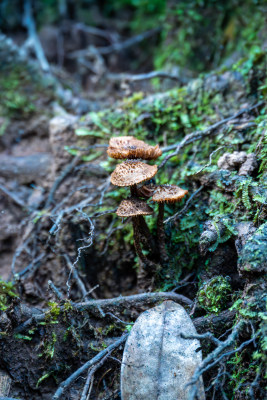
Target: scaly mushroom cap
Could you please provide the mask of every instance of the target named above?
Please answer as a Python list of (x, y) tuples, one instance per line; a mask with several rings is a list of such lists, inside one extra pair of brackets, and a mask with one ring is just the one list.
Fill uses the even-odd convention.
[(150, 179), (157, 174), (157, 165), (149, 165), (139, 161), (130, 160), (132, 161), (126, 161), (122, 163), (117, 165), (115, 169), (111, 175), (111, 183), (116, 186), (131, 186), (142, 182)]
[(173, 203), (179, 201), (187, 194), (188, 194), (188, 191), (181, 188), (175, 185), (160, 185), (155, 191), (153, 196), (152, 199), (154, 202), (159, 202)]
[(111, 158), (118, 159), (137, 159), (139, 158), (147, 160), (157, 159), (162, 153), (158, 145), (154, 146), (148, 145), (144, 141), (136, 139), (132, 136), (123, 136), (121, 137), (114, 137), (110, 139), (109, 143), (109, 147), (107, 153)]
[(153, 210), (145, 201), (135, 198), (128, 198), (130, 199), (123, 200), (120, 204), (116, 212), (116, 214), (120, 217), (132, 217), (140, 215), (149, 215), (153, 214)]

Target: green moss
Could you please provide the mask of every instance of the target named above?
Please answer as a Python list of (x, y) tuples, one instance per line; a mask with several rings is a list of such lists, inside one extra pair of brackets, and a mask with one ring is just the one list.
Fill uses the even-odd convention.
[(0, 277), (0, 309), (1, 311), (5, 311), (9, 306), (13, 298), (15, 298), (19, 296), (16, 294), (16, 290), (12, 282), (7, 282), (3, 280)]
[(36, 94), (33, 94), (29, 88), (29, 86), (31, 83), (31, 79), (23, 67), (17, 66), (9, 71), (5, 71), (1, 73), (0, 82), (0, 86), (2, 89), (0, 109), (0, 115), (13, 117), (20, 113), (20, 115), (27, 116), (32, 113), (35, 109), (34, 101), (37, 99)]
[(231, 286), (229, 282), (229, 278), (221, 276), (216, 276), (203, 284), (200, 288), (197, 294), (197, 299), (200, 306), (208, 312), (219, 313), (227, 303), (227, 301), (231, 292)]
[(39, 357), (44, 357), (47, 359), (53, 359), (53, 358), (55, 354), (55, 347), (57, 340), (57, 335), (53, 330), (43, 342), (42, 347), (42, 353), (39, 354)]

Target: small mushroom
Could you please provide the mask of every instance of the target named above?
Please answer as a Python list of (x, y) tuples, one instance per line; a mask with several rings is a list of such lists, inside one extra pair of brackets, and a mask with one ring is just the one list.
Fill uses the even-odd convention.
[(160, 252), (160, 257), (162, 262), (166, 262), (168, 259), (167, 253), (165, 247), (165, 237), (163, 220), (164, 216), (164, 203), (173, 203), (179, 201), (181, 201), (184, 196), (189, 192), (175, 185), (159, 185), (153, 194), (152, 201), (159, 203), (159, 207), (157, 223), (157, 228), (158, 244)]
[(136, 195), (137, 188), (136, 186), (137, 184), (148, 180), (155, 176), (158, 170), (157, 165), (149, 165), (139, 161), (132, 160), (128, 160), (116, 166), (115, 170), (111, 173), (111, 184), (122, 187), (131, 186), (131, 195)]
[(156, 267), (152, 261), (151, 261), (143, 254), (140, 242), (140, 226), (143, 226), (143, 222), (147, 226), (144, 220), (143, 215), (153, 215), (153, 209), (143, 200), (131, 197), (131, 198), (122, 201), (117, 209), (116, 214), (120, 217), (132, 217), (134, 236), (134, 243), (137, 254), (146, 267), (152, 268)]
[(110, 139), (109, 145), (107, 153), (111, 158), (118, 159), (136, 159), (140, 158), (146, 160), (153, 160), (157, 158), (162, 155), (162, 151), (160, 149), (158, 145), (152, 146), (148, 144), (141, 140), (136, 139), (132, 136), (123, 136), (121, 137), (115, 137)]

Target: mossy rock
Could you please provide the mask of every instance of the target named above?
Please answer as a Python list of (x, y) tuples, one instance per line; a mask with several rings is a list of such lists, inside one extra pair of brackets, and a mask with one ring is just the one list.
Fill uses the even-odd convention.
[(240, 274), (251, 273), (261, 273), (266, 271), (267, 265), (267, 256), (266, 258), (267, 250), (267, 223), (263, 224), (247, 242), (241, 252), (240, 256), (238, 260), (238, 270)]

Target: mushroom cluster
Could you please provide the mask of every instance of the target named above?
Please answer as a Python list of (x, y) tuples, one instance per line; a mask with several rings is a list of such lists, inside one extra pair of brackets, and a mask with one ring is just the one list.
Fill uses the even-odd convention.
[[(189, 192), (175, 185), (157, 185), (150, 182), (156, 174), (158, 170), (157, 165), (149, 165), (142, 160), (156, 160), (162, 153), (158, 145), (152, 146), (131, 136), (124, 136), (110, 138), (109, 146), (107, 152), (110, 157), (117, 159), (122, 159), (126, 160), (117, 165), (111, 176), (111, 183), (116, 186), (125, 187), (130, 187), (130, 197), (122, 201), (115, 213), (120, 217), (131, 217), (133, 225), (135, 249), (144, 269), (150, 271), (154, 270), (160, 265), (166, 264), (169, 261), (165, 247), (165, 236), (163, 219), (164, 215), (164, 204), (178, 202)], [(158, 205), (157, 234), (156, 243), (145, 221), (144, 216), (153, 214), (153, 209), (146, 203), (149, 198)], [(142, 246), (148, 250), (149, 255), (147, 257), (143, 251)]]

